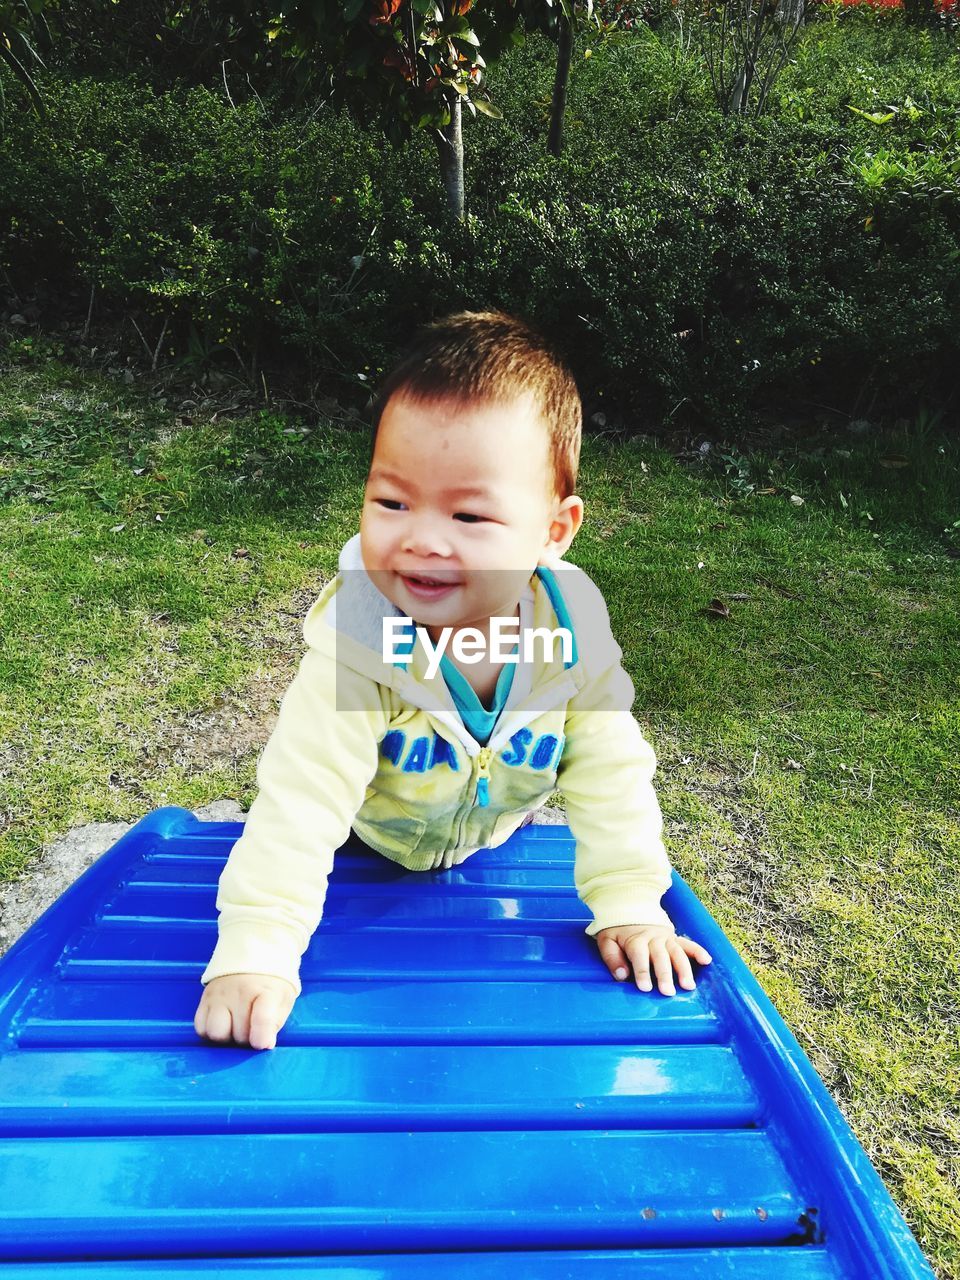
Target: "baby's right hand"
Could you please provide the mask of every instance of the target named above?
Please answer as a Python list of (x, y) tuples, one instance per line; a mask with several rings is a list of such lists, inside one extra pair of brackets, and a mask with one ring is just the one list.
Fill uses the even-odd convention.
[(232, 1041), (258, 1049), (275, 1048), (277, 1034), (286, 1022), (296, 999), (295, 987), (285, 979), (259, 974), (230, 974), (211, 979), (206, 985), (194, 1018), (194, 1026), (198, 1035), (218, 1042)]

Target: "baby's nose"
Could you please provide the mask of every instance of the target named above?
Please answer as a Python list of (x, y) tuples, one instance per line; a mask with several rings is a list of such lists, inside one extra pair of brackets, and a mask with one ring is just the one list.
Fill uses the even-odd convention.
[(403, 545), (404, 551), (417, 556), (435, 556), (449, 557), (452, 553), (451, 541), (443, 529), (439, 520), (428, 516), (422, 516), (413, 520), (405, 533)]

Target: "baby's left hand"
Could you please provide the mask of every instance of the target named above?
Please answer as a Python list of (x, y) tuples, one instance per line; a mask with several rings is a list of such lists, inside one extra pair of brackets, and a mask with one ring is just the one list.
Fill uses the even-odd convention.
[(629, 976), (628, 962), (632, 964), (638, 989), (645, 991), (652, 990), (650, 971), (652, 966), (661, 994), (674, 996), (673, 972), (675, 968), (681, 987), (694, 990), (695, 985), (689, 957), (708, 965), (712, 958), (704, 948), (689, 938), (677, 935), (672, 926), (648, 925), (624, 925), (600, 930), (595, 936), (602, 958), (613, 976), (622, 981)]

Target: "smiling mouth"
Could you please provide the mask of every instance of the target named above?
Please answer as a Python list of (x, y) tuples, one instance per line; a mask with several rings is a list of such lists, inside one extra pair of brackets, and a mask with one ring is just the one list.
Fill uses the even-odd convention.
[(434, 599), (447, 594), (463, 584), (458, 580), (454, 581), (436, 578), (425, 575), (418, 575), (398, 574), (405, 587), (413, 594), (425, 599)]

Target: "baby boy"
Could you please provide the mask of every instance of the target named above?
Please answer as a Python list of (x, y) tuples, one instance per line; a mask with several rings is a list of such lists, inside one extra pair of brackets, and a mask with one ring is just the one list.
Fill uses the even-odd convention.
[(211, 1040), (272, 1049), (300, 991), (299, 962), (321, 917), (334, 854), (353, 832), (374, 851), (412, 870), (442, 871), (508, 839), (557, 788), (561, 791), (575, 845), (574, 885), (594, 917), (587, 928), (612, 976), (667, 995), (695, 987), (690, 960), (707, 965), (711, 957), (696, 941), (677, 935), (659, 900), (671, 881), (660, 812), (651, 781), (657, 761), (631, 712), (634, 693), (599, 590), (583, 571), (562, 560), (583, 521), (583, 502), (575, 493), (583, 410), (573, 377), (532, 326), (502, 312), (462, 312), (425, 327), (381, 388), (374, 410), (374, 443), (358, 533), (340, 551), (340, 571), (309, 611), (303, 628), (308, 647), (257, 768), (258, 794), (218, 882), (219, 942), (200, 980), (205, 988), (194, 1018), (196, 1033)]

